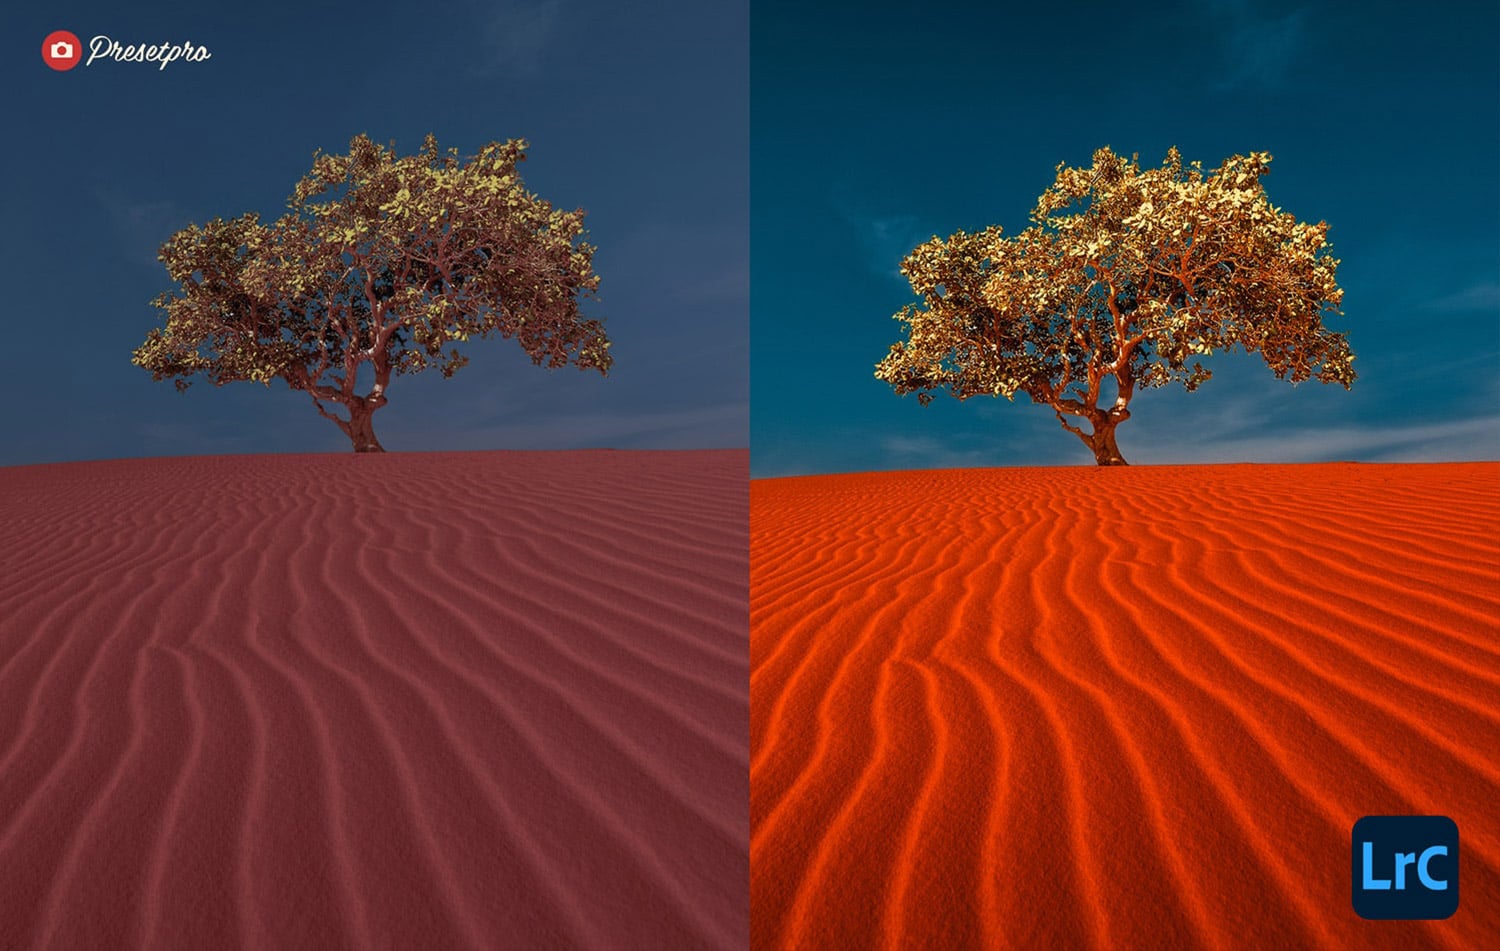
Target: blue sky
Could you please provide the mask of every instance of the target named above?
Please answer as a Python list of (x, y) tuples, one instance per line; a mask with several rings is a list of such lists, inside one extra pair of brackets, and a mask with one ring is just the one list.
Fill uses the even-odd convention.
[(1223, 0), (1135, 5), (1104, 3), (1003, 4), (755, 1), (752, 6), (752, 475), (762, 477), (827, 472), (964, 466), (1093, 464), (1091, 453), (1046, 410), (1025, 400), (939, 398), (926, 409), (873, 378), (873, 367), (902, 332), (891, 316), (913, 297), (897, 268), (902, 256), (927, 237), (998, 224), (1017, 233), (1060, 162), (1084, 166), (1103, 144), (1157, 166), (1171, 144), (1211, 168), (1230, 154), (1267, 150), (1275, 157), (1264, 185), (1273, 203), (1307, 221), (1327, 220), (1345, 299), (1332, 327), (1349, 332), (1360, 377), (1353, 388), (1279, 382), (1258, 358), (1238, 354), (1213, 357), (1214, 378), (1193, 395), (1176, 388), (1139, 392), (1118, 441), (1132, 463), (1466, 460), (1500, 458), (1500, 16), (1493, 2), (1322, 4)]
[[(360, 132), (410, 154), (428, 132), (468, 156), (488, 141), (525, 137), (532, 145), (522, 172), (529, 188), (562, 208), (584, 207), (602, 288), (585, 313), (605, 319), (616, 363), (610, 375), (534, 368), (514, 342), (495, 339), (470, 344), (471, 364), (448, 381), (433, 373), (397, 378), (374, 425), (389, 450), (734, 447), (748, 444), (748, 6), (745, 0), (619, 4), (602, 0), (441, 0), (427, 3), (92, 3), (14, 4), (3, 14), (6, 146), (0, 153), (5, 193), (0, 258), (13, 342), (0, 384), (0, 465), (136, 456), (350, 450), (349, 442), (303, 395), (276, 384), (196, 385), (183, 396), (130, 363), (130, 354), (159, 319), (149, 300), (170, 285), (154, 254), (163, 240), (186, 223), (256, 211), (275, 218), (317, 149), (340, 151)], [(56, 73), (40, 60), (41, 40), (54, 30), (111, 37), (125, 44), (193, 41), (213, 54), (205, 63), (101, 63)]]

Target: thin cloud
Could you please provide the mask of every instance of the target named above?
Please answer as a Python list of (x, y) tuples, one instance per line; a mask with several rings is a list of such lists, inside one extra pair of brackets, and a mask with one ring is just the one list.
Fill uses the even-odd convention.
[[(1350, 460), (1373, 462), (1454, 462), (1500, 460), (1500, 416), (1482, 416), (1467, 419), (1386, 427), (1348, 425), (1227, 435), (1218, 431), (1197, 440), (1120, 430), (1126, 456), (1133, 464), (1162, 465), (1235, 463), (1313, 463)], [(1042, 466), (1093, 463), (1087, 449), (1075, 438), (1051, 427), (1014, 432), (1015, 439), (986, 446), (962, 447), (959, 440), (946, 441), (932, 437), (889, 436), (880, 441), (887, 462), (879, 468), (962, 468), (1007, 465)]]
[(731, 224), (697, 225), (676, 220), (648, 220), (611, 241), (595, 255), (596, 267), (604, 277), (601, 295), (609, 295), (610, 273), (628, 271), (638, 275), (649, 275), (667, 299), (684, 304), (730, 303), (747, 307), (750, 293), (750, 275), (746, 237), (742, 229)]
[(1217, 84), (1220, 89), (1273, 89), (1282, 87), (1305, 42), (1307, 11), (1300, 8), (1284, 14), (1274, 14), (1247, 0), (1209, 0), (1203, 8), (1212, 20), (1209, 28), (1220, 37), (1226, 69)]
[(1144, 444), (1136, 452), (1134, 462), (1151, 463), (1283, 462), (1300, 463), (1359, 459), (1365, 461), (1474, 461), (1500, 459), (1500, 416), (1491, 415), (1441, 422), (1378, 427), (1345, 425), (1334, 427), (1276, 431), (1229, 439), (1213, 437), (1202, 440)]
[(850, 229), (863, 252), (863, 259), (870, 272), (906, 285), (906, 279), (900, 272), (900, 263), (914, 248), (931, 238), (932, 231), (921, 226), (921, 219), (914, 214), (875, 211), (849, 198), (847, 186), (836, 185), (830, 197), (831, 204)]
[(1422, 305), (1421, 310), (1433, 312), (1460, 312), (1500, 310), (1500, 283), (1483, 281), (1455, 293), (1428, 302)]
[(668, 293), (671, 298), (683, 303), (697, 305), (726, 302), (741, 304), (748, 302), (750, 286), (750, 269), (747, 261), (731, 261), (722, 268), (683, 282), (671, 288)]
[(744, 402), (731, 402), (676, 410), (610, 415), (594, 411), (549, 416), (543, 423), (524, 418), (498, 425), (465, 425), (463, 420), (448, 419), (449, 426), (415, 429), (393, 426), (381, 431), (382, 439), (390, 449), (399, 443), (402, 450), (418, 451), (433, 448), (461, 448), (568, 449), (594, 447), (631, 448), (676, 448), (741, 447), (749, 442), (744, 430), (749, 408)]
[(119, 194), (100, 189), (96, 191), (96, 197), (120, 243), (124, 258), (129, 261), (155, 270), (161, 267), (156, 256), (162, 244), (176, 231), (188, 223), (188, 215), (180, 205), (171, 201), (143, 201), (133, 200)]
[(1056, 452), (1043, 453), (1029, 451), (1033, 442), (1049, 450), (1055, 450), (1057, 439), (1047, 443), (1031, 438), (1029, 433), (1016, 432), (1011, 439), (969, 437), (946, 441), (935, 437), (894, 435), (883, 437), (878, 442), (884, 456), (880, 469), (925, 469), (978, 468), (1005, 465), (1046, 465), (1055, 463)]
[(930, 238), (930, 233), (921, 229), (915, 215), (898, 215), (889, 217), (871, 219), (864, 222), (860, 236), (871, 258), (875, 271), (902, 283), (908, 283), (900, 270), (900, 263), (915, 248)]
[(936, 438), (930, 437), (889, 436), (881, 439), (881, 448), (888, 453), (900, 455), (925, 455), (948, 451), (944, 443)]
[(475, 72), (482, 74), (506, 72), (529, 77), (539, 73), (545, 57), (562, 21), (563, 0), (501, 0), (501, 2), (477, 7), (480, 17), (476, 33), (482, 52), (474, 61)]

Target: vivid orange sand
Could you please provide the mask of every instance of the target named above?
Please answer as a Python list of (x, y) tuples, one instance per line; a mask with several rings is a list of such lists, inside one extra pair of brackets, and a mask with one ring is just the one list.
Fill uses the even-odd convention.
[[(1341, 464), (923, 471), (764, 480), (751, 483), (751, 939), (753, 948), (1188, 947), (1500, 947), (1500, 841), (1500, 463), (1421, 465)], [(1354, 820), (1368, 814), (1443, 814), (1461, 831), (1461, 908), (1446, 922), (1366, 922), (1351, 909), (1350, 836)]]

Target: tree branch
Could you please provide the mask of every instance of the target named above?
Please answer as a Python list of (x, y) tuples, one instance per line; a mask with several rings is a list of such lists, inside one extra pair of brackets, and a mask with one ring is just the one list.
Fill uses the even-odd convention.
[(346, 428), (349, 423), (328, 412), (313, 391), (308, 390), (318, 412), (323, 416), (339, 425), (341, 429)]
[(1088, 418), (1092, 415), (1091, 410), (1084, 402), (1067, 398), (1054, 398), (1050, 404), (1057, 413), (1067, 412), (1072, 415)]
[(1083, 439), (1087, 440), (1087, 436), (1080, 427), (1069, 424), (1063, 414), (1063, 410), (1054, 402), (1053, 407), (1058, 419), (1064, 429), (1073, 433)]
[(308, 392), (313, 395), (315, 400), (320, 397), (334, 402), (343, 402), (343, 397), (339, 390), (316, 383), (316, 379), (321, 376), (321, 372), (317, 374), (309, 374), (305, 368), (300, 366), (289, 367), (284, 375), (289, 385)]

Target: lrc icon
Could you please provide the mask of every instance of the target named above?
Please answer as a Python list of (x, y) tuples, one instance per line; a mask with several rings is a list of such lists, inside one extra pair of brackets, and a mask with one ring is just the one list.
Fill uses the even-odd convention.
[(1366, 919), (1448, 919), (1458, 908), (1459, 854), (1458, 828), (1452, 820), (1443, 816), (1364, 816), (1354, 824), (1352, 835), (1352, 897), (1355, 913)]

